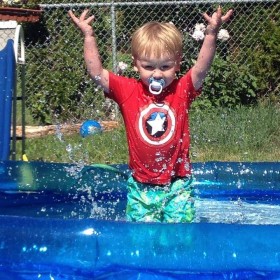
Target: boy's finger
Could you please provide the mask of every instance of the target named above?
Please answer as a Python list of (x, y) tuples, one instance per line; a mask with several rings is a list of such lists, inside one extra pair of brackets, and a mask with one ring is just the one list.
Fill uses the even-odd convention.
[(77, 23), (79, 20), (70, 9), (68, 12), (68, 14), (74, 23)]
[(223, 18), (221, 18), (223, 22), (224, 22), (228, 21), (231, 17), (233, 13), (233, 10), (232, 9), (230, 10), (223, 16), (221, 17)]
[(75, 16), (71, 10), (70, 11), (69, 9), (68, 14), (71, 18), (74, 17), (75, 17)]
[(218, 7), (216, 12), (219, 19), (220, 17), (221, 19), (222, 13), (222, 9), (220, 5), (218, 6), (220, 7)]
[(206, 13), (204, 13), (203, 16), (205, 20), (209, 22), (211, 19), (211, 17)]
[(82, 13), (80, 17), (80, 20), (84, 20), (89, 10), (87, 9), (85, 9)]
[(87, 23), (91, 23), (95, 18), (93, 14), (92, 16), (91, 16), (88, 18), (86, 20)]

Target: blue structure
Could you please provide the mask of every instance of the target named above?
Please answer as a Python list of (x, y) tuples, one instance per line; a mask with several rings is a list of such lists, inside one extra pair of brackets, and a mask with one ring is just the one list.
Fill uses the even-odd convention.
[[(8, 160), (12, 153), (12, 159), (15, 159), (16, 149), (16, 140), (21, 139), (22, 141), (22, 154), (24, 154), (25, 144), (25, 112), (24, 87), (25, 59), (24, 38), (22, 27), (14, 21), (0, 21), (0, 160)], [(17, 106), (17, 100), (21, 100), (22, 117), (21, 115), (22, 136), (17, 138), (16, 131)], [(17, 66), (19, 63), (22, 67), (21, 76), (21, 96), (17, 97)], [(13, 127), (13, 135), (11, 135), (11, 123)], [(12, 147), (10, 148), (11, 138), (12, 140)]]
[(10, 151), (11, 125), (12, 100), (13, 96), (15, 87), (15, 66), (16, 64), (14, 50), (14, 44), (12, 39), (9, 39), (5, 47), (0, 52), (0, 124), (1, 122), (0, 131), (0, 160), (5, 160), (9, 159)]
[[(264, 224), (210, 222), (205, 217), (191, 224), (137, 223), (125, 222), (126, 186), (126, 178), (130, 173), (126, 165), (118, 165), (107, 168), (101, 165), (84, 167), (82, 171), (76, 165), (55, 163), (4, 161), (0, 164), (0, 279), (7, 279), (123, 279), (280, 279), (280, 222)], [(224, 204), (244, 202), (252, 206), (265, 205), (272, 209), (271, 216), (280, 217), (280, 163), (266, 163), (209, 162), (193, 164), (198, 200), (207, 200)], [(227, 213), (227, 208), (221, 208), (217, 214), (223, 217)], [(256, 216), (261, 214), (262, 208), (256, 208)], [(199, 205), (197, 210), (211, 211)]]

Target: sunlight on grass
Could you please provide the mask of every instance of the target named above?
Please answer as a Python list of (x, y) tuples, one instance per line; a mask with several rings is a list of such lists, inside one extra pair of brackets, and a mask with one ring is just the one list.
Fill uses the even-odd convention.
[[(280, 157), (280, 131), (279, 127), (280, 121), (280, 110), (275, 106), (258, 106), (253, 108), (242, 107), (234, 110), (216, 110), (212, 112), (195, 112), (191, 114), (191, 159), (196, 162), (201, 161), (279, 161)], [(122, 124), (120, 127), (112, 131), (104, 132), (83, 139), (78, 133), (70, 136), (65, 136), (61, 139), (55, 135), (31, 139), (26, 139), (26, 153), (29, 160), (35, 161), (39, 160), (55, 162), (82, 162), (86, 164), (97, 163), (127, 163), (128, 157), (125, 130)], [(20, 147), (18, 150), (17, 159), (20, 159)]]

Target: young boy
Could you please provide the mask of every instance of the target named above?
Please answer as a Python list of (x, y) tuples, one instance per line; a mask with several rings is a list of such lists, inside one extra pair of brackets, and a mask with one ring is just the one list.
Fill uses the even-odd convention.
[(141, 80), (119, 76), (103, 68), (98, 49), (94, 31), (91, 25), (95, 16), (88, 16), (88, 10), (84, 11), (78, 19), (70, 10), (69, 16), (84, 35), (84, 56), (88, 72), (94, 82), (102, 87), (107, 97), (113, 99), (119, 106), (125, 123), (130, 157), (129, 164), (133, 174), (128, 181), (128, 199), (126, 212), (128, 221), (192, 222), (194, 215), (194, 207), (192, 181), (189, 154), (190, 142), (188, 112), (191, 103), (199, 93), (215, 54), (217, 33), (222, 23), (228, 21), (232, 14), (232, 9), (223, 16), (220, 6), (212, 16), (204, 14), (204, 18), (208, 23), (205, 38), (195, 65), (182, 78), (176, 79), (176, 72), (180, 70), (183, 46), (181, 32), (171, 23), (149, 22), (135, 31), (132, 37), (132, 56), (134, 68), (139, 74)]

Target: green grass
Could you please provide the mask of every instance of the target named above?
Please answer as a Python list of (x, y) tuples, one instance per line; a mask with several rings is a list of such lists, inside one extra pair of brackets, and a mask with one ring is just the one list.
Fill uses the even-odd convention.
[(217, 160), (222, 161), (279, 161), (280, 157), (280, 110), (275, 106), (264, 106), (260, 105), (256, 107), (243, 107), (233, 110), (223, 110), (205, 113), (197, 113), (193, 114), (191, 127), (192, 135), (192, 160), (205, 161)]
[[(112, 131), (105, 132), (84, 138), (77, 134), (65, 136), (60, 140), (57, 136), (47, 136), (39, 138), (26, 139), (26, 154), (29, 160), (36, 161), (38, 160), (56, 162), (83, 162), (88, 164), (95, 163), (121, 163), (127, 162), (127, 148), (125, 135), (123, 125), (121, 127)], [(19, 153), (18, 157), (20, 157)]]
[[(279, 161), (280, 157), (280, 109), (276, 106), (264, 106), (260, 105), (256, 107), (243, 107), (233, 110), (217, 110), (210, 112), (192, 112), (191, 115), (191, 157), (192, 161)], [(26, 153), (30, 161), (39, 160), (55, 162), (77, 162), (81, 161), (87, 164), (94, 163), (126, 163), (128, 159), (126, 140), (124, 127), (120, 125), (120, 128), (85, 138), (78, 135), (64, 136), (61, 140), (56, 136), (49, 136), (26, 140)], [(20, 149), (18, 149), (17, 159), (20, 159)]]

